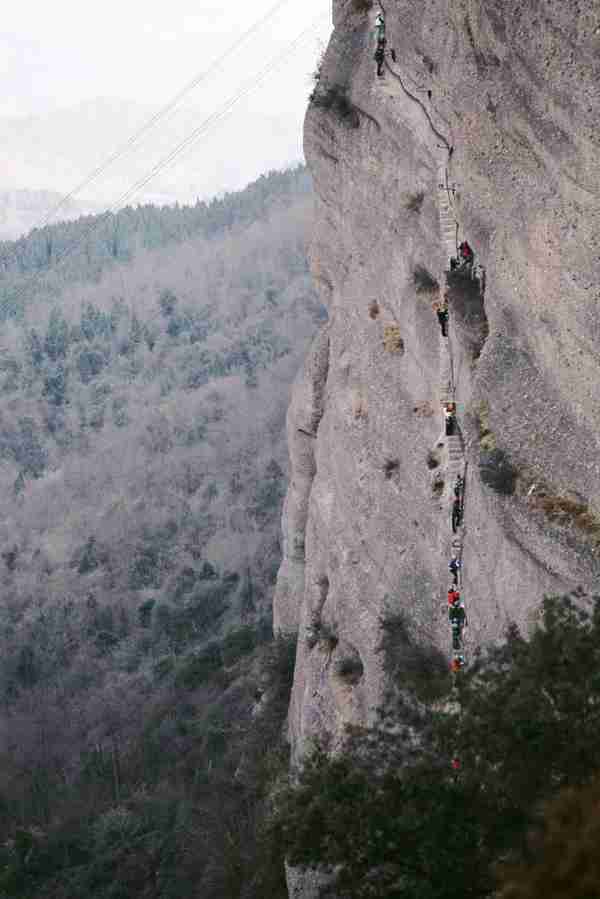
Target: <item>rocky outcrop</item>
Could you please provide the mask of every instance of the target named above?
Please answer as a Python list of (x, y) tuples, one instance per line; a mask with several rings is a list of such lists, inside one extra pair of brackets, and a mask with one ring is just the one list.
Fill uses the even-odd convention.
[(274, 605), (274, 630), (279, 633), (294, 633), (298, 630), (300, 609), (298, 598), (304, 596), (305, 542), (310, 495), (316, 469), (315, 454), (315, 443), (319, 425), (323, 412), (329, 360), (329, 345), (328, 326), (325, 325), (314, 340), (303, 368), (295, 382), (287, 419), (287, 436), (290, 455), (290, 482), (284, 505), (282, 520), (283, 540), (283, 561), (278, 575), (277, 588), (278, 601)]
[[(327, 364), (319, 348), (316, 380), (312, 361), (295, 389), (289, 420), (292, 479), (285, 513), (286, 553), (275, 603), (276, 627), (299, 630), (298, 653), (289, 727), (296, 759), (316, 736), (339, 746), (345, 725), (369, 722), (387, 687), (381, 640), (388, 620), (403, 613), (420, 639), (451, 651), (445, 604), (450, 534), (450, 462), (467, 464), (462, 590), (469, 609), (468, 650), (499, 638), (510, 619), (526, 630), (544, 593), (591, 587), (600, 573), (600, 318), (600, 150), (596, 119), (600, 110), (600, 13), (594, 0), (566, 4), (547, 0), (427, 0), (386, 4), (388, 49), (395, 48), (397, 63), (387, 59), (384, 78), (376, 78), (371, 31), (376, 10), (357, 11), (367, 3), (334, 2), (335, 27), (305, 124), (305, 149), (318, 197), (311, 266), (329, 310)], [(445, 281), (454, 228), (474, 249), (482, 269), (479, 283), (454, 278), (450, 284), (450, 363), (445, 358), (432, 305)], [(451, 363), (462, 443), (451, 460), (442, 434), (440, 383)], [(294, 883), (297, 896), (310, 893)]]

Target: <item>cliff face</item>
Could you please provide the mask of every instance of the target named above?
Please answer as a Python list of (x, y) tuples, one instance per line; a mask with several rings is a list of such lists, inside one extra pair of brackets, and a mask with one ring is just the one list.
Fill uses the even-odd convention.
[[(377, 8), (357, 13), (353, 0), (334, 0), (334, 31), (306, 119), (305, 149), (318, 196), (311, 267), (330, 315), (298, 379), (288, 417), (292, 477), (284, 515), (285, 559), (280, 572), (275, 607), (275, 628), (300, 632), (289, 728), (297, 758), (314, 736), (340, 741), (345, 723), (367, 723), (384, 693), (386, 680), (381, 643), (386, 620), (403, 613), (417, 638), (451, 652), (445, 597), (451, 548), (450, 513), (454, 472), (466, 464), (462, 591), (468, 611), (467, 652), (500, 636), (510, 619), (526, 630), (544, 593), (591, 587), (600, 572), (600, 317), (600, 141), (598, 137), (600, 14), (595, 0), (531, 0), (429, 0), (386, 3), (387, 49), (395, 48), (397, 63), (387, 56), (384, 78), (375, 76), (373, 26)], [(468, 239), (483, 269), (479, 283), (460, 280), (450, 288), (450, 338), (445, 345), (431, 304), (438, 297), (423, 269), (443, 286), (457, 221), (459, 240)], [(460, 458), (454, 458), (443, 433), (441, 407), (449, 365), (458, 408)]]

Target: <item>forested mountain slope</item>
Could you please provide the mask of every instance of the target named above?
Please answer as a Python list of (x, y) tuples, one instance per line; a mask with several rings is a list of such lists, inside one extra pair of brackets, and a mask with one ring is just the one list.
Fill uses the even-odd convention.
[[(6, 734), (7, 798), (22, 775), (26, 796), (36, 796), (31, 774), (53, 754), (58, 781), (79, 769), (81, 755), (102, 746), (110, 733), (122, 747), (139, 732), (141, 709), (150, 702), (154, 685), (166, 677), (191, 690), (224, 660), (220, 648), (233, 627), (245, 652), (269, 632), (272, 588), (280, 558), (278, 534), (286, 478), (285, 417), (289, 387), (323, 312), (309, 280), (305, 243), (311, 216), (311, 185), (304, 169), (266, 176), (243, 192), (204, 207), (160, 210), (148, 207), (47, 228), (1, 249), (4, 267), (0, 288), (5, 301), (1, 335), (0, 482), (3, 498), (0, 545), (3, 574), (0, 607), (0, 690), (4, 711), (0, 723)], [(65, 268), (44, 272), (66, 243), (81, 242)], [(113, 252), (109, 241), (118, 233), (121, 242)], [(41, 812), (32, 799), (30, 822)]]
[[(16, 238), (30, 230), (56, 207), (61, 200), (61, 195), (53, 191), (47, 190), (17, 189), (4, 189), (0, 188), (0, 240), (10, 240)], [(61, 218), (75, 218), (90, 210), (91, 204), (82, 202), (77, 203), (73, 200), (67, 200), (61, 208)]]

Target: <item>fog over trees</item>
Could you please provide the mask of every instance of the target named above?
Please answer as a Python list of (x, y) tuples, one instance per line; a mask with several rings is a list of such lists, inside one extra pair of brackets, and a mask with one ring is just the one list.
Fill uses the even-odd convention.
[[(146, 829), (163, 831), (182, 881), (142, 895), (182, 896), (191, 877), (177, 850), (177, 820), (186, 834), (215, 801), (207, 767), (228, 785), (239, 766), (254, 771), (252, 740), (260, 744), (260, 764), (268, 764), (264, 740), (277, 756), (291, 675), (289, 647), (270, 643), (271, 594), (280, 558), (280, 512), (286, 485), (285, 416), (290, 386), (313, 334), (324, 317), (307, 271), (306, 244), (311, 218), (311, 185), (305, 169), (265, 176), (244, 191), (207, 204), (178, 208), (138, 207), (41, 229), (18, 241), (0, 244), (0, 306), (1, 326), (0, 485), (5, 505), (0, 527), (0, 564), (3, 570), (0, 628), (1, 755), (0, 842), (27, 856), (32, 839), (58, 840), (62, 851), (85, 854), (96, 837), (107, 848), (111, 877), (99, 874), (102, 887), (78, 879), (76, 888), (44, 886), (45, 895), (142, 896), (137, 878), (150, 876), (138, 857), (128, 887), (113, 884), (114, 846), (130, 827), (148, 851)], [(230, 896), (210, 862), (198, 849), (193, 878), (207, 878), (205, 895)], [(10, 895), (34, 895), (34, 882), (15, 874), (10, 855), (3, 889)], [(262, 803), (260, 776), (254, 772), (252, 802)], [(264, 712), (268, 723), (252, 738), (245, 736)], [(206, 796), (196, 808), (188, 797), (193, 785)], [(236, 797), (231, 798), (232, 814), (242, 825)], [(266, 691), (260, 714), (251, 710)], [(86, 829), (94, 819), (103, 835)]]

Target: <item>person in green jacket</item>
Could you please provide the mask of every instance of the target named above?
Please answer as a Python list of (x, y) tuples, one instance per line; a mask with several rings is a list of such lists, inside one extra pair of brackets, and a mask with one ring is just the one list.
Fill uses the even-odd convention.
[(462, 602), (457, 602), (450, 606), (449, 611), (449, 618), (452, 630), (452, 635), (453, 649), (457, 650), (461, 648), (462, 638), (462, 631), (466, 624), (466, 613)]

